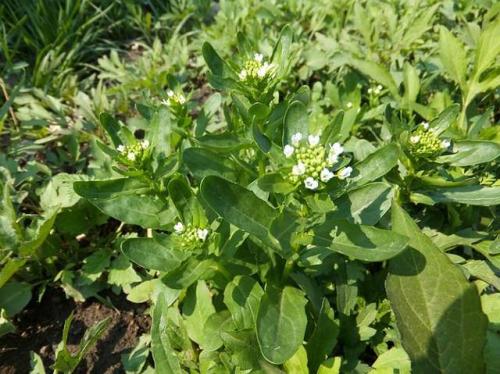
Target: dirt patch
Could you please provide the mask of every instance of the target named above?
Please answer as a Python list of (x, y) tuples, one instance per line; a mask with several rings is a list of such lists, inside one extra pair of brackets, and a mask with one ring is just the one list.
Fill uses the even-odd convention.
[(17, 328), (16, 333), (5, 335), (0, 340), (0, 374), (28, 373), (30, 369), (30, 351), (34, 351), (40, 355), (47, 370), (54, 361), (54, 353), (60, 340), (65, 319), (74, 311), (74, 318), (71, 327), (68, 341), (70, 350), (75, 350), (86, 329), (107, 317), (111, 317), (111, 322), (107, 331), (92, 350), (79, 365), (75, 373), (121, 373), (121, 354), (125, 353), (137, 344), (139, 336), (150, 330), (150, 319), (144, 313), (146, 306), (128, 302), (124, 297), (118, 297), (112, 294), (108, 295), (115, 308), (106, 306), (94, 300), (87, 301), (83, 303), (77, 303), (67, 299), (62, 291), (58, 289), (50, 289), (44, 296), (40, 303), (33, 302), (13, 320)]

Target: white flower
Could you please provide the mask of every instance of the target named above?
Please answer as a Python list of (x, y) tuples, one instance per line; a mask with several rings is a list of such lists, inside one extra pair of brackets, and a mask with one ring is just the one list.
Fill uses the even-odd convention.
[(263, 60), (263, 55), (258, 53), (257, 52), (254, 56), (255, 61), (259, 62), (260, 64)]
[(247, 76), (247, 72), (244, 68), (239, 74), (240, 81), (241, 80), (245, 80)]
[(429, 123), (427, 122), (422, 122), (421, 125), (425, 130), (428, 130), (429, 128)]
[(368, 88), (367, 92), (369, 93), (367, 94), (372, 94), (373, 90), (372, 88)]
[(315, 190), (318, 188), (319, 184), (319, 182), (313, 178), (311, 177), (309, 177), (305, 179), (304, 184), (306, 188), (311, 190)]
[(328, 160), (327, 160), (330, 165), (332, 165), (338, 162), (338, 156), (344, 152), (344, 148), (339, 144), (341, 143), (333, 143), (335, 144), (331, 145), (330, 150), (328, 156)]
[(170, 105), (169, 101), (168, 101), (164, 99), (161, 101), (162, 104), (166, 106), (170, 106)]
[(125, 146), (123, 145), (119, 145), (117, 148), (118, 152), (123, 153), (125, 150)]
[(294, 133), (296, 134), (292, 135), (291, 141), (294, 146), (298, 146), (303, 137), (301, 133)]
[(441, 146), (443, 149), (447, 149), (450, 148), (451, 144), (451, 141), (447, 139), (443, 140), (442, 139)]
[(286, 158), (289, 158), (294, 152), (295, 148), (293, 146), (286, 144), (283, 151)]
[(177, 234), (179, 234), (183, 232), (184, 232), (185, 228), (183, 224), (180, 222), (178, 222), (174, 225), (174, 229)]
[(377, 90), (380, 91), (383, 89), (383, 86), (379, 84), (378, 86), (377, 84)]
[(344, 152), (344, 148), (342, 147), (340, 143), (336, 142), (337, 143), (332, 144), (330, 149), (330, 153), (335, 153), (333, 154), (339, 155), (343, 153)]
[(325, 168), (321, 171), (320, 176), (321, 181), (326, 183), (327, 182), (334, 177), (334, 174), (329, 169)]
[(128, 152), (127, 156), (128, 160), (133, 161), (137, 160), (136, 159), (136, 154), (133, 152)]
[(174, 96), (175, 94), (172, 90), (168, 90), (167, 92), (167, 96), (170, 98)]
[(421, 137), (418, 135), (414, 135), (416, 136), (411, 136), (410, 138), (410, 142), (414, 144), (418, 143), (419, 142)]
[(267, 73), (267, 69), (266, 65), (261, 66), (258, 70), (257, 73), (257, 74), (259, 78), (263, 78), (266, 74)]
[(197, 229), (196, 234), (199, 239), (203, 241), (205, 241), (208, 235), (208, 230), (206, 229)]
[(179, 103), (180, 104), (184, 104), (186, 101), (186, 99), (184, 95), (180, 94), (177, 99), (177, 100)]
[(352, 167), (348, 166), (349, 167), (343, 168), (343, 169), (339, 171), (338, 176), (339, 179), (344, 179), (348, 178), (351, 174), (353, 170)]
[(298, 176), (298, 175), (302, 175), (306, 172), (306, 168), (304, 163), (300, 162), (299, 163), (293, 166), (292, 170), (292, 174)]
[(145, 139), (144, 140), (143, 139), (141, 143), (141, 147), (142, 149), (146, 149), (148, 148), (150, 144), (149, 140)]
[(316, 146), (320, 141), (320, 136), (318, 135), (309, 135), (308, 137), (308, 141), (310, 146)]
[(353, 105), (352, 102), (349, 102), (346, 104), (347, 108), (352, 108)]

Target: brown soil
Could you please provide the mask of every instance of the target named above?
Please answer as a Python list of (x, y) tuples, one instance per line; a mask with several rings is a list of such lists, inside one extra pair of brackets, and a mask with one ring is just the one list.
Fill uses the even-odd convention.
[(106, 332), (80, 364), (75, 373), (121, 373), (125, 371), (121, 368), (121, 354), (128, 352), (137, 344), (139, 336), (150, 330), (150, 318), (144, 314), (145, 305), (133, 304), (120, 297), (113, 295), (108, 295), (115, 308), (106, 306), (94, 300), (90, 300), (83, 303), (77, 303), (67, 299), (61, 290), (52, 289), (47, 291), (40, 303), (32, 302), (13, 320), (17, 328), (16, 333), (6, 335), (0, 338), (0, 374), (29, 373), (30, 369), (30, 350), (38, 353), (43, 360), (47, 373), (54, 360), (54, 353), (60, 340), (65, 319), (74, 311), (74, 317), (70, 330), (68, 341), (68, 347), (72, 352), (77, 349), (77, 345), (87, 328), (107, 317), (111, 317), (111, 322)]

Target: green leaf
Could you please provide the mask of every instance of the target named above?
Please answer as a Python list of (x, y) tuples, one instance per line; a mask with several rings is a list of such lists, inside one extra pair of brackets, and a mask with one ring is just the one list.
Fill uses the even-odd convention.
[(392, 224), (395, 231), (410, 238), (408, 249), (389, 262), (389, 275), (386, 282), (387, 293), (396, 317), (398, 328), (401, 333), (403, 346), (412, 360), (414, 373), (484, 373), (484, 366), (482, 352), (485, 340), (487, 321), (482, 312), (478, 293), (474, 285), (467, 282), (463, 274), (432, 242), (427, 236), (422, 233), (416, 224), (398, 204), (394, 203), (392, 210)]
[(282, 364), (294, 355), (297, 350), (302, 346), (302, 342), (304, 338), (307, 321), (307, 317), (305, 311), (306, 299), (301, 291), (295, 288), (287, 286), (282, 291), (270, 286), (266, 291), (261, 301), (257, 317), (256, 326), (257, 339), (262, 354), (267, 361), (276, 364)]
[(34, 352), (30, 352), (30, 368), (31, 366), (30, 374), (45, 374), (46, 372), (44, 366), (43, 361), (39, 355)]
[(16, 331), (16, 327), (14, 325), (11, 321), (9, 321), (6, 311), (4, 309), (0, 309), (0, 338), (5, 335)]
[(292, 136), (297, 133), (301, 133), (303, 137), (307, 137), (309, 130), (309, 121), (307, 113), (307, 109), (304, 103), (300, 101), (295, 101), (290, 104), (285, 114), (284, 123), (283, 144), (292, 144)]
[(456, 119), (460, 111), (460, 105), (456, 104), (452, 104), (440, 113), (437, 118), (431, 121), (430, 126), (436, 134), (440, 134), (449, 128)]
[(145, 228), (161, 228), (172, 221), (176, 215), (175, 209), (167, 204), (151, 193), (150, 188), (142, 182), (133, 178), (121, 178), (101, 181), (83, 181), (74, 183), (74, 189), (78, 194), (86, 199), (104, 213), (112, 217), (129, 224), (135, 224)]
[(203, 178), (211, 175), (215, 175), (234, 181), (239, 180), (239, 169), (241, 169), (236, 163), (227, 157), (205, 149), (197, 148), (192, 147), (183, 151), (183, 161), (191, 173), (197, 178), (201, 180)]
[(399, 99), (399, 95), (396, 83), (389, 72), (384, 66), (372, 61), (366, 60), (362, 60), (354, 58), (349, 58), (345, 61), (351, 66), (387, 88), (395, 99)]
[(263, 200), (259, 198), (252, 192), (243, 187), (216, 176), (209, 176), (203, 180), (200, 188), (202, 197), (213, 210), (220, 216), (230, 223), (239, 228), (264, 240), (269, 237), (268, 229), (276, 215), (276, 211)]
[(166, 237), (157, 237), (155, 238), (133, 238), (125, 240), (121, 245), (121, 249), (126, 257), (135, 263), (149, 270), (151, 269), (166, 272), (172, 271), (177, 268), (189, 255), (189, 254), (177, 249), (170, 239)]
[(440, 29), (439, 51), (441, 62), (446, 72), (450, 77), (453, 80), (464, 90), (465, 88), (467, 64), (467, 60), (465, 48), (461, 42), (448, 30), (443, 25)]
[(224, 292), (224, 302), (231, 313), (231, 315), (236, 327), (239, 329), (254, 328), (259, 307), (260, 301), (264, 293), (259, 283), (252, 278), (247, 276), (237, 276), (230, 282), (227, 285)]
[(121, 361), (124, 370), (126, 374), (134, 374), (141, 373), (150, 353), (149, 347), (151, 339), (148, 333), (140, 336), (139, 341), (132, 351), (125, 353), (121, 354)]
[(0, 289), (4, 286), (7, 281), (21, 268), (23, 267), (27, 260), (25, 259), (24, 259), (10, 258), (0, 271)]
[(196, 342), (202, 349), (211, 351), (217, 349), (222, 345), (222, 341), (218, 335), (206, 334), (206, 324), (210, 316), (216, 312), (216, 311), (212, 303), (212, 296), (210, 291), (205, 282), (201, 280), (197, 282), (196, 286), (189, 289), (183, 304), (182, 311), (184, 317), (186, 329), (190, 339)]
[(283, 177), (280, 173), (269, 173), (271, 174), (266, 174), (258, 179), (257, 182), (258, 185), (263, 191), (276, 193), (287, 194), (295, 190), (295, 186), (291, 184), (286, 180)]
[(327, 219), (325, 223), (314, 228), (314, 235), (313, 244), (324, 247), (343, 254), (349, 257), (368, 262), (384, 261), (397, 255), (405, 249), (408, 242), (408, 238), (393, 231), (385, 230), (369, 226), (352, 224), (345, 221), (338, 221), (330, 220), (327, 215)]
[(212, 73), (216, 76), (222, 77), (227, 75), (227, 70), (228, 68), (226, 64), (209, 43), (205, 42), (202, 47), (202, 53), (206, 63)]
[(342, 361), (341, 357), (335, 357), (329, 359), (322, 363), (317, 373), (318, 374), (340, 374), (340, 372)]
[(498, 36), (500, 33), (500, 18), (496, 17), (484, 30), (481, 35), (477, 44), (474, 71), (475, 76), (478, 77), (493, 64), (500, 53), (500, 46), (498, 42)]
[(407, 353), (401, 348), (393, 347), (379, 356), (378, 356), (376, 361), (373, 363), (372, 367), (376, 369), (372, 374), (379, 373), (384, 373), (383, 369), (384, 370), (390, 370), (391, 373), (395, 372), (406, 373), (411, 373), (411, 363)]
[(162, 294), (159, 294), (153, 310), (151, 334), (151, 349), (153, 356), (156, 371), (161, 373), (182, 374), (179, 361), (171, 345), (167, 332), (167, 323), (168, 325), (167, 311), (168, 307)]
[(10, 281), (0, 288), (0, 309), (4, 309), (9, 317), (11, 317), (20, 312), (28, 303), (31, 299), (32, 294), (31, 291), (31, 286), (28, 284), (15, 281)]
[(99, 117), (101, 125), (109, 135), (115, 148), (122, 144), (122, 140), (120, 139), (119, 132), (121, 127), (117, 120), (108, 113), (104, 112)]
[(384, 182), (373, 182), (351, 191), (347, 194), (335, 201), (336, 210), (331, 213), (331, 217), (337, 219), (346, 219), (354, 223), (369, 225), (375, 225), (390, 208), (393, 195), (393, 191), (390, 185)]
[(180, 266), (163, 277), (162, 280), (169, 288), (180, 289), (186, 288), (201, 279), (209, 279), (218, 268), (218, 263), (211, 259), (200, 260), (195, 257), (191, 257)]
[(130, 285), (130, 284), (140, 282), (142, 279), (136, 272), (131, 264), (125, 255), (121, 254), (112, 263), (109, 269), (108, 280), (109, 284), (118, 286), (122, 287)]
[(470, 141), (459, 141), (453, 144), (453, 154), (440, 156), (435, 161), (439, 163), (449, 163), (453, 166), (471, 166), (492, 161), (500, 157), (500, 144), (488, 141), (480, 141), (472, 140)]
[(476, 206), (494, 206), (500, 204), (500, 186), (490, 187), (473, 185), (473, 186), (454, 187), (446, 188), (437, 188), (429, 192), (416, 192), (411, 195), (411, 201), (428, 203), (432, 205), (436, 203), (458, 203)]
[(307, 350), (309, 361), (309, 367), (312, 373), (315, 373), (318, 369), (320, 365), (333, 350), (337, 342), (337, 338), (340, 330), (339, 322), (334, 319), (334, 312), (326, 298), (324, 298), (322, 302), (320, 311), (316, 326), (313, 333), (308, 341)]
[(363, 185), (371, 181), (373, 181), (385, 175), (393, 168), (397, 165), (399, 154), (398, 146), (392, 143), (382, 147), (368, 156), (362, 161), (358, 163), (354, 166), (355, 173), (351, 179), (351, 184), (348, 186), (352, 189)]
[(420, 82), (418, 72), (415, 67), (408, 63), (404, 63), (403, 74), (405, 90), (404, 97), (408, 105), (411, 103), (416, 102), (417, 97), (420, 90)]
[(308, 365), (308, 359), (306, 351), (304, 347), (300, 346), (293, 356), (284, 363), (283, 366), (286, 372), (290, 374), (309, 374)]

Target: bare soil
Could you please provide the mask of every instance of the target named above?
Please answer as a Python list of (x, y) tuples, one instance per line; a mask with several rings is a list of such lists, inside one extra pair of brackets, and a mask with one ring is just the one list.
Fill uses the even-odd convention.
[(79, 342), (87, 328), (107, 317), (111, 317), (111, 322), (106, 332), (96, 345), (80, 364), (75, 373), (97, 373), (102, 374), (123, 373), (120, 356), (134, 348), (142, 334), (149, 331), (150, 325), (150, 319), (144, 312), (146, 305), (129, 303), (123, 296), (119, 297), (113, 294), (107, 295), (115, 308), (109, 307), (95, 300), (89, 300), (83, 303), (76, 303), (72, 300), (68, 299), (60, 289), (49, 289), (45, 294), (40, 303), (33, 301), (13, 320), (18, 330), (14, 333), (5, 335), (0, 340), (0, 374), (27, 374), (30, 370), (30, 351), (38, 353), (43, 360), (47, 372), (52, 372), (48, 369), (54, 362), (54, 353), (61, 339), (64, 322), (73, 310), (74, 318), (72, 323), (68, 340), (68, 347), (71, 351), (75, 351)]

